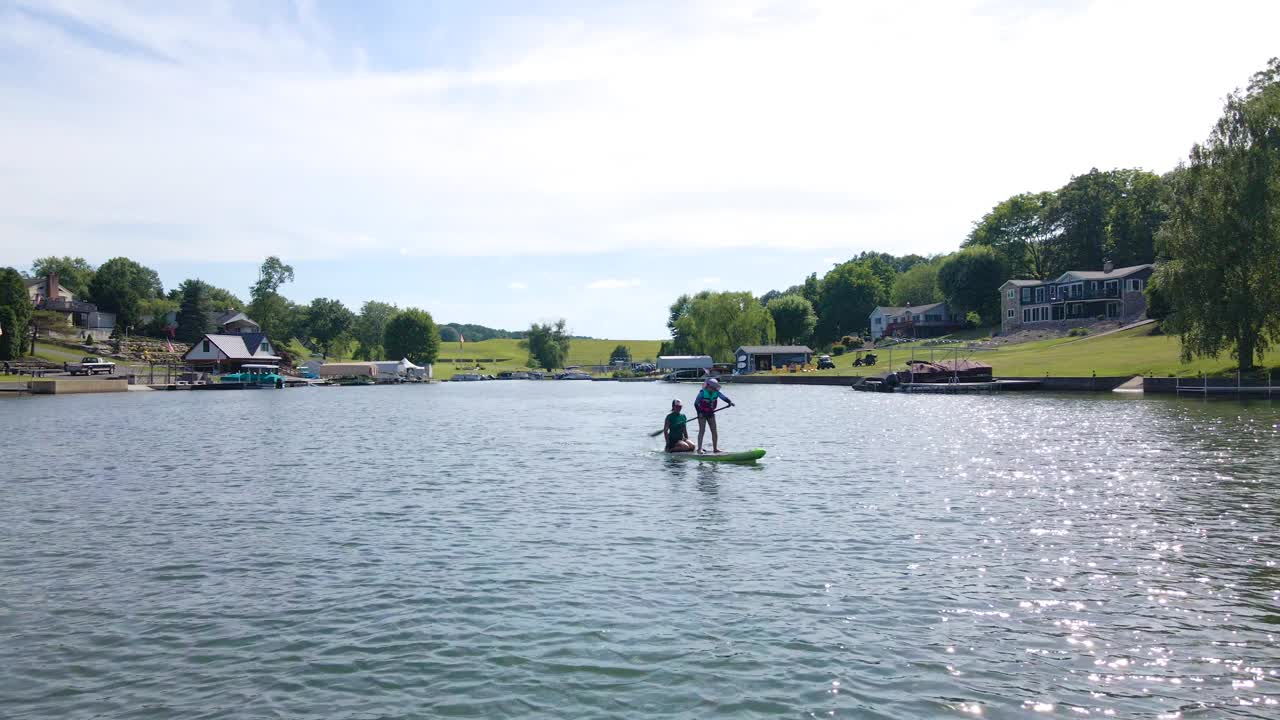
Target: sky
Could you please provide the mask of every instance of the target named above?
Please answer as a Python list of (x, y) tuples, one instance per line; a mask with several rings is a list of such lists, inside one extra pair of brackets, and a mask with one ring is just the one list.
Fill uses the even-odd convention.
[(761, 292), (785, 288), (865, 250), (928, 254), (953, 251), (984, 212), (1014, 193), (1053, 189), (1094, 167), (1170, 171), (1210, 129), (1226, 96), (1279, 52), (1280, 2), (1076, 1), (802, 2), (346, 1), (124, 2), (113, 0), (0, 0), (0, 263), (26, 271), (36, 256), (81, 256), (96, 264), (121, 254), (158, 270), (167, 288), (195, 276), (246, 297), (263, 257), (275, 254), (294, 267), (297, 279), (281, 291), (296, 302), (335, 297), (354, 309), (369, 299), (425, 308), (440, 322), (467, 322), (511, 329), (563, 317), (576, 334), (625, 339), (664, 338), (667, 308), (679, 294), (704, 289)]

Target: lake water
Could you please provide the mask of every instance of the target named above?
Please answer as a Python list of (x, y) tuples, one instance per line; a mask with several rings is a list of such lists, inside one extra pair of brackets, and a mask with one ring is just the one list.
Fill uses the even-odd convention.
[(720, 466), (663, 458), (652, 438), (674, 394), (691, 406), (692, 385), (516, 381), (428, 386), (75, 396), (0, 400), (0, 714), (3, 718), (796, 717), (1280, 717), (1280, 404), (1026, 395), (947, 397), (862, 394), (839, 388), (729, 386), (737, 406), (720, 414), (725, 448), (767, 447), (770, 454), (757, 466)]

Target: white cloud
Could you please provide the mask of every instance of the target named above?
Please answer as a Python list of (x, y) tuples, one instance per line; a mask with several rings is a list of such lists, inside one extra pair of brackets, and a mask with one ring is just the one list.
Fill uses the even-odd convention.
[(592, 281), (585, 288), (596, 290), (606, 290), (631, 288), (640, 286), (640, 281), (635, 279), (624, 280), (611, 278)]
[(508, 284), (508, 288), (512, 290), (524, 290), (528, 288), (528, 285), (524, 282), (518, 281), (514, 281)]
[[(289, 258), (590, 253), (634, 244), (661, 250), (764, 248), (852, 253), (863, 249), (926, 253), (954, 249), (980, 214), (1014, 192), (1052, 188), (1093, 166), (1168, 170), (1211, 128), (1222, 98), (1273, 55), (1280, 3), (1223, 2), (1207, 14), (1200, 3), (1129, 0), (1024, 9), (975, 1), (883, 6), (822, 1), (782, 14), (769, 5), (717, 4), (621, 23), (545, 22), (457, 56), (445, 67), (382, 72), (357, 59), (379, 49), (339, 45), (316, 12), (290, 17), (257, 3), (229, 11), (220, 4), (141, 7), (126, 3), (59, 0), (19, 4), (0, 13), (0, 87), (6, 110), (0, 117), (0, 262), (26, 262), (38, 254), (129, 254), (141, 259), (246, 260), (273, 253)], [(88, 28), (127, 52), (67, 32), (68, 25)], [(1171, 42), (1197, 37), (1197, 53), (1177, 52)]]

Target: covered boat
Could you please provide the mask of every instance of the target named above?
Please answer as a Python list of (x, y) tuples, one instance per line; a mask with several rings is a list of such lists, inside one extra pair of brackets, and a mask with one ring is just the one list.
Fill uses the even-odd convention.
[(897, 377), (901, 383), (942, 383), (957, 382), (964, 383), (991, 382), (993, 378), (992, 367), (985, 363), (968, 359), (932, 360), (908, 360), (908, 370), (898, 372)]

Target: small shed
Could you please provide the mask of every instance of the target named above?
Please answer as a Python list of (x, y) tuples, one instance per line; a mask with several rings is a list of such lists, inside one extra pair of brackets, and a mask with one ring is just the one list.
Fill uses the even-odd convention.
[(711, 356), (707, 355), (690, 355), (688, 356), (659, 356), (657, 360), (657, 369), (664, 370), (703, 369), (709, 371), (713, 366), (713, 360)]
[(806, 346), (740, 346), (735, 353), (735, 373), (740, 374), (755, 372), (765, 372), (792, 364), (803, 365), (808, 364), (812, 361), (813, 350)]

